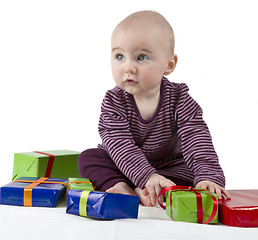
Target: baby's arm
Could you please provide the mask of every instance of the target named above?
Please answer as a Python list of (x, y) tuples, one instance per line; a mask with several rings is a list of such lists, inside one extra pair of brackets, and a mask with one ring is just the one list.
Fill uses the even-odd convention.
[(198, 104), (188, 93), (188, 88), (185, 84), (181, 84), (181, 88), (180, 95), (175, 111), (175, 117), (178, 129), (177, 133), (179, 138), (181, 142), (181, 148), (184, 158), (186, 164), (192, 171), (194, 175), (194, 182), (195, 187), (200, 182), (206, 181), (210, 181), (209, 186), (212, 185), (211, 182), (220, 186), (223, 187), (225, 186), (225, 177), (222, 169), (219, 163), (218, 157), (213, 145), (211, 136), (208, 127), (203, 119), (202, 114), (202, 109)]
[(152, 206), (155, 206), (157, 202), (157, 197), (159, 193), (163, 188), (171, 186), (175, 186), (176, 184), (170, 180), (156, 173), (153, 173), (149, 178), (145, 185), (145, 188), (143, 189), (143, 193), (145, 196), (149, 195), (150, 197)]
[(196, 188), (199, 188), (207, 190), (211, 192), (217, 193), (218, 194), (218, 198), (221, 199), (222, 197), (222, 193), (228, 198), (230, 199), (231, 197), (227, 190), (219, 185), (211, 181), (199, 181), (201, 182), (197, 183)]

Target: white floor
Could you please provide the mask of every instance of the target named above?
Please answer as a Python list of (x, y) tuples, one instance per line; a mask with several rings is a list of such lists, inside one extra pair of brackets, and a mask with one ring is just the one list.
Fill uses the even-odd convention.
[(78, 216), (65, 213), (65, 201), (56, 208), (47, 208), (8, 206), (0, 205), (0, 235), (1, 239), (16, 240), (30, 239), (37, 240), (68, 239), (72, 240), (81, 239), (89, 240), (93, 239), (110, 240), (124, 240), (128, 239), (147, 240), (160, 240), (171, 239), (175, 240), (194, 239), (201, 240), (205, 239), (210, 240), (234, 240), (252, 240), (258, 240), (258, 228), (242, 228), (230, 227), (222, 225), (206, 225), (177, 222), (173, 221), (165, 215), (164, 210), (158, 207), (151, 208), (140, 206), (138, 219), (129, 219), (105, 221), (98, 220), (94, 220)]

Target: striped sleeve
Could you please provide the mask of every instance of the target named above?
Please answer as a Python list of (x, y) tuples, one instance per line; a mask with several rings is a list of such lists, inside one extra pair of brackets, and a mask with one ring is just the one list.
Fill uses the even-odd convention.
[(121, 172), (131, 180), (134, 185), (138, 187), (143, 188), (149, 177), (156, 171), (150, 164), (143, 153), (142, 153), (141, 149), (136, 146), (132, 136), (126, 114), (126, 110), (123, 106), (123, 100), (119, 98), (119, 96), (115, 94), (111, 91), (108, 91), (103, 101), (101, 109), (101, 114), (99, 124), (99, 131), (102, 141), (102, 145), (106, 150), (109, 155)]
[(186, 84), (181, 84), (180, 96), (179, 97), (175, 112), (175, 118), (177, 123), (178, 131), (178, 135), (181, 141), (181, 147), (182, 151), (185, 161), (188, 166), (193, 172), (195, 176), (194, 181), (194, 185), (203, 180), (208, 180), (218, 184), (223, 187), (225, 186), (225, 179), (223, 171), (219, 163), (218, 157), (216, 153), (212, 143), (212, 139), (208, 128), (202, 117), (202, 110), (200, 107), (188, 93), (188, 88)]

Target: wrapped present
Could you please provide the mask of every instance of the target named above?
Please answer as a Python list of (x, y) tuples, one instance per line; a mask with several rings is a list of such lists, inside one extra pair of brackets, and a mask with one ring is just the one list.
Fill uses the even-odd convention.
[(219, 221), (224, 224), (229, 226), (242, 227), (258, 227), (258, 190), (228, 190), (229, 194), (231, 195), (231, 199), (227, 199), (223, 198), (219, 203)]
[(159, 193), (159, 197), (166, 192), (166, 207), (159, 202), (161, 207), (166, 210), (166, 214), (174, 220), (177, 221), (197, 223), (218, 223), (218, 198), (217, 194), (209, 192), (205, 190), (196, 188), (180, 186), (170, 186), (172, 187), (165, 188)]
[(66, 193), (67, 183), (68, 183), (67, 179), (57, 179), (41, 177), (42, 178), (28, 177), (22, 177), (0, 188), (0, 204), (11, 205), (25, 206), (29, 207), (33, 206), (42, 207), (56, 207), (59, 202), (64, 199)]
[(12, 181), (20, 177), (33, 177), (62, 178), (67, 179), (72, 176), (75, 177), (80, 177), (77, 166), (77, 160), (80, 153), (75, 151), (65, 150), (57, 150), (53, 151), (47, 151), (41, 152), (37, 151), (33, 152), (15, 153), (14, 156), (13, 174)]
[(88, 178), (69, 178), (68, 181), (68, 189), (86, 190), (90, 191), (94, 191), (94, 188), (92, 184)]
[(83, 190), (85, 191), (77, 190), (69, 190), (67, 200), (67, 208), (66, 212), (72, 214), (99, 219), (110, 219), (133, 218), (138, 218), (139, 197), (135, 196), (120, 194), (101, 192)]

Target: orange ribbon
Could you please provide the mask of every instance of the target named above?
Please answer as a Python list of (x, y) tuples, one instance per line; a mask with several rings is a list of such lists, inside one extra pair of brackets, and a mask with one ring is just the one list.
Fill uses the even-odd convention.
[(36, 186), (42, 183), (56, 183), (64, 185), (66, 188), (67, 186), (67, 184), (63, 182), (51, 181), (47, 182), (45, 181), (49, 178), (43, 177), (42, 177), (35, 181), (29, 180), (15, 180), (12, 182), (19, 182), (32, 183), (30, 184), (24, 188), (24, 196), (23, 198), (24, 206), (31, 207), (32, 207), (32, 189)]

